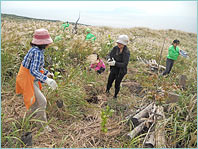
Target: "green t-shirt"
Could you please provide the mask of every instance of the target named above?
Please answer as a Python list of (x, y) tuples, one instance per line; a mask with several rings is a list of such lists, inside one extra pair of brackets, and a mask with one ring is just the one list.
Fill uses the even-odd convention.
[(167, 57), (168, 59), (177, 60), (177, 59), (179, 55), (179, 49), (180, 48), (176, 47), (176, 50), (173, 45), (171, 45), (168, 50), (168, 56)]
[(54, 42), (56, 42), (62, 40), (62, 37), (60, 36), (56, 36), (54, 40)]
[(64, 29), (65, 30), (68, 26), (69, 28), (69, 23), (65, 24), (66, 23), (62, 24), (62, 26)]
[(91, 39), (93, 41), (97, 40), (96, 39), (96, 38), (93, 34), (89, 33), (86, 35), (86, 39), (84, 40), (90, 40)]

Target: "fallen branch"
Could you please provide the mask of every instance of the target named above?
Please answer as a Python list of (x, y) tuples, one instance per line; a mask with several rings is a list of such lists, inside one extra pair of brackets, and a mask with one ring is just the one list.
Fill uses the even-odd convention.
[(160, 65), (156, 62), (157, 61), (153, 59), (149, 60), (144, 59), (138, 56), (137, 55), (137, 60), (147, 65), (153, 70), (155, 70), (155, 69), (159, 71), (160, 70), (164, 70), (167, 68), (164, 66)]
[[(155, 118), (154, 116), (154, 121), (149, 129), (145, 138), (143, 142), (142, 148), (143, 148), (147, 139), (149, 135), (151, 130), (155, 124)], [(153, 146), (154, 146), (154, 145), (153, 144)]]
[(135, 112), (126, 117), (126, 120), (130, 120), (130, 118), (131, 118), (144, 109), (149, 105), (144, 105), (144, 106), (140, 108), (135, 106), (132, 107), (138, 110), (135, 111)]
[(156, 146), (154, 147), (159, 148), (166, 148), (166, 143), (165, 136), (164, 132), (165, 132), (164, 124), (165, 114), (164, 116), (164, 111), (162, 106), (158, 106), (156, 113), (159, 115), (160, 115), (162, 116), (158, 116), (157, 119), (158, 120), (159, 120), (156, 125), (155, 130), (155, 136)]
[[(140, 112), (135, 115), (129, 119), (130, 121), (131, 119), (135, 127), (136, 124), (136, 126), (132, 131), (128, 133), (128, 136), (132, 139), (141, 133), (147, 131), (147, 132), (145, 135), (145, 137), (142, 144), (142, 147), (148, 147), (165, 148), (166, 146), (165, 131), (165, 127), (166, 123), (170, 120), (165, 121), (165, 117), (164, 110), (162, 106), (156, 106), (155, 103), (152, 103), (147, 106)], [(149, 128), (145, 130), (144, 128)]]
[(149, 135), (148, 139), (147, 140), (144, 145), (144, 147), (151, 148), (155, 147), (155, 133), (153, 132), (152, 131)]
[(145, 126), (146, 122), (144, 122), (142, 123), (132, 130), (128, 135), (132, 140), (135, 136), (136, 136), (142, 131)]
[(153, 103), (152, 103), (149, 105), (144, 109), (138, 113), (134, 116), (129, 119), (130, 120), (132, 121), (135, 126), (136, 126), (144, 120), (141, 120), (141, 118), (144, 118), (148, 116), (148, 112), (153, 108)]

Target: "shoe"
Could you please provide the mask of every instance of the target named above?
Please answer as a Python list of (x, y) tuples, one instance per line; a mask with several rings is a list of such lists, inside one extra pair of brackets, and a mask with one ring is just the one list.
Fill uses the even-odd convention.
[(105, 92), (106, 94), (110, 94), (109, 90), (106, 90)]
[(52, 132), (52, 129), (47, 125), (44, 129), (44, 131), (51, 132)]
[(114, 94), (113, 99), (117, 99), (117, 95), (116, 97)]
[(105, 92), (107, 97), (111, 96), (110, 95), (110, 94), (109, 90), (106, 90)]
[(109, 90), (106, 90), (105, 93), (109, 93)]

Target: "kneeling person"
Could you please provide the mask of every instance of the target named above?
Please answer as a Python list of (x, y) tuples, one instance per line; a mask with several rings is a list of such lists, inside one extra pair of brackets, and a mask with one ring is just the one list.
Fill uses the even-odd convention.
[(97, 56), (97, 61), (96, 59), (95, 63), (91, 64), (90, 67), (91, 68), (95, 70), (98, 74), (100, 74), (105, 71), (106, 67), (103, 61), (100, 59), (98, 54), (96, 54)]

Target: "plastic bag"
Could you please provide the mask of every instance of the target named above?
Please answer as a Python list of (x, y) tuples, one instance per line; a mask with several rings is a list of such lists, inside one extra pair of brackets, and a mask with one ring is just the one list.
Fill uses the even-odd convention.
[(181, 56), (185, 57), (186, 59), (188, 56), (188, 55), (186, 51), (180, 50), (179, 52)]

